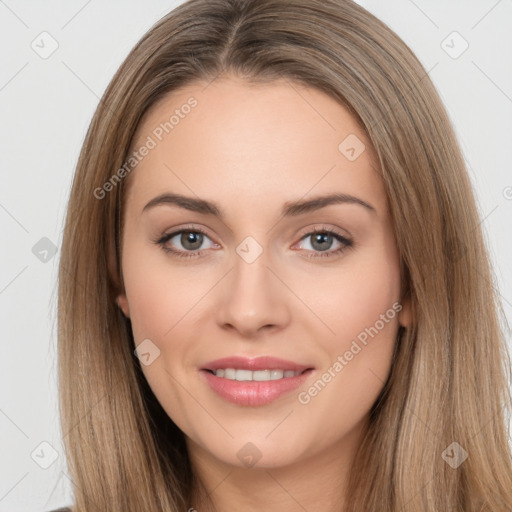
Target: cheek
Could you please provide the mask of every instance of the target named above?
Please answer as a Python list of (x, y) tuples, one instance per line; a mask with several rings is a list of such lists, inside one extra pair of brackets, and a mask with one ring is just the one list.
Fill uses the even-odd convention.
[[(378, 322), (379, 331), (385, 336), (397, 326), (397, 313), (400, 290), (400, 278), (398, 258), (392, 246), (382, 245), (374, 249), (352, 254), (335, 269), (329, 269), (329, 273), (323, 269), (315, 275), (302, 281), (302, 286), (298, 281), (296, 288), (322, 323), (318, 322), (318, 331), (322, 330), (322, 336), (317, 336), (318, 342), (324, 344), (327, 351), (331, 353), (342, 349), (361, 333)], [(385, 320), (391, 320), (383, 325), (380, 319), (391, 308), (390, 312)]]
[[(142, 371), (151, 389), (167, 413), (180, 428), (185, 429), (191, 422), (182, 419), (198, 413), (188, 394), (183, 392), (181, 383), (188, 382), (189, 375), (185, 375), (192, 366), (187, 362), (192, 358), (190, 338), (193, 333), (190, 328), (197, 308), (193, 308), (207, 291), (208, 287), (204, 280), (188, 272), (185, 267), (174, 267), (161, 256), (155, 254), (156, 250), (134, 247), (126, 250), (126, 258), (123, 263), (124, 281), (129, 304), (131, 325), (136, 346), (148, 338), (155, 345), (150, 345), (153, 354), (159, 354), (148, 365), (141, 364)], [(187, 386), (189, 392), (195, 392), (194, 388)]]
[(158, 356), (150, 365), (141, 364), (141, 368), (151, 388), (169, 414), (173, 411), (185, 411), (191, 406), (179, 383), (192, 379), (194, 385), (198, 384), (194, 374), (201, 347), (197, 345), (198, 334), (206, 331), (205, 321), (211, 321), (211, 316), (204, 313), (205, 297), (219, 279), (219, 275), (206, 267), (199, 271), (179, 262), (171, 262), (165, 253), (161, 254), (153, 247), (149, 248), (134, 243), (132, 247), (127, 247), (123, 268), (126, 293), (128, 298), (132, 331), (136, 347), (148, 338), (152, 342), (150, 346)]
[(200, 279), (185, 266), (177, 266), (166, 261), (165, 255), (160, 254), (160, 249), (140, 247), (135, 244), (131, 247), (127, 246), (126, 257), (123, 263), (123, 272), (126, 292), (129, 304), (131, 322), (136, 344), (146, 338), (158, 340), (163, 340), (172, 335), (173, 329), (207, 290), (207, 283)]
[[(388, 251), (376, 251), (367, 257), (358, 259), (358, 264), (338, 274), (330, 280), (331, 291), (318, 306), (318, 313), (335, 334), (317, 339), (325, 354), (325, 366), (320, 369), (316, 379), (309, 388), (305, 388), (300, 401), (309, 412), (313, 422), (324, 421), (315, 426), (322, 428), (326, 437), (335, 436), (341, 430), (348, 431), (368, 413), (382, 389), (389, 373), (398, 327), (400, 280), (398, 261), (392, 249)], [(329, 420), (325, 421), (323, 413), (326, 409), (330, 411)]]

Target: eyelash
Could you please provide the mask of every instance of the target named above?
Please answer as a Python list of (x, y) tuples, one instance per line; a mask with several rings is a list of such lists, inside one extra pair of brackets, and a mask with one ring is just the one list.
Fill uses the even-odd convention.
[[(307, 251), (310, 253), (305, 257), (309, 258), (328, 257), (334, 257), (340, 254), (349, 248), (353, 247), (354, 243), (336, 231), (331, 228), (314, 228), (313, 230), (302, 236), (300, 240), (319, 233), (331, 235), (343, 245), (337, 249), (326, 251)], [(188, 228), (183, 228), (177, 231), (164, 235), (160, 238), (154, 241), (155, 244), (160, 245), (163, 250), (167, 253), (171, 253), (176, 256), (182, 258), (189, 258), (199, 256), (203, 250), (195, 251), (179, 251), (170, 248), (165, 245), (167, 242), (175, 236), (182, 233), (199, 233), (209, 238), (207, 233), (201, 229), (196, 227), (192, 227)]]

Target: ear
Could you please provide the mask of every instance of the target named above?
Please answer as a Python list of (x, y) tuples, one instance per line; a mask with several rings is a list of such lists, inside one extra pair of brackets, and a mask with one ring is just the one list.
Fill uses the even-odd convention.
[(405, 297), (400, 303), (402, 307), (398, 314), (398, 320), (400, 325), (406, 328), (411, 327), (412, 323), (412, 306), (410, 296)]
[[(111, 238), (107, 257), (108, 273), (114, 284), (116, 290), (124, 290), (124, 284), (121, 273), (121, 269), (118, 267), (115, 255), (116, 255), (115, 239)], [(126, 317), (130, 319), (129, 306), (125, 291), (120, 291), (116, 298), (116, 302)]]
[(123, 312), (126, 317), (130, 318), (128, 301), (125, 293), (124, 293), (117, 295), (116, 301), (118, 305)]

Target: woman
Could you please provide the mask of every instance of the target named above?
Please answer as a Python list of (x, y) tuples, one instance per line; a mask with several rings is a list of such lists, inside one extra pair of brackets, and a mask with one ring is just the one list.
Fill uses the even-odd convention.
[(113, 78), (93, 118), (78, 163), (69, 202), (59, 273), (59, 369), (62, 428), (75, 495), (73, 511), (104, 510), (194, 510), (451, 511), (512, 510), (512, 475), (505, 414), (510, 407), (510, 365), (500, 324), (499, 308), (470, 182), (449, 120), (428, 75), (410, 50), (389, 28), (355, 3), (339, 0), (189, 1), (164, 16), (137, 44)]

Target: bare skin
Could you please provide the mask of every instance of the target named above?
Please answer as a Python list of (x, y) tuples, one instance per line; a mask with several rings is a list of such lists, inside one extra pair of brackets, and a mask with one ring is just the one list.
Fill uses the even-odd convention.
[[(198, 105), (158, 142), (131, 174), (123, 225), (122, 264), (125, 292), (118, 297), (119, 306), (131, 320), (136, 345), (149, 338), (161, 353), (152, 363), (141, 367), (160, 404), (185, 434), (193, 468), (204, 484), (216, 511), (339, 511), (343, 505), (348, 471), (354, 458), (371, 409), (389, 373), (398, 327), (411, 325), (410, 304), (401, 300), (398, 254), (386, 196), (371, 144), (352, 115), (339, 103), (319, 91), (283, 81), (255, 86), (229, 75), (210, 84), (196, 83), (164, 97), (141, 122), (134, 147), (143, 144), (152, 131), (193, 95)], [(314, 368), (301, 387), (263, 406), (245, 406), (226, 401), (207, 385), (200, 371), (208, 361), (234, 355), (249, 357), (271, 355)], [(355, 202), (342, 202), (294, 216), (281, 216), (284, 203), (337, 193), (349, 194), (369, 204), (374, 210)], [(164, 203), (142, 211), (149, 201), (166, 192), (213, 201), (224, 214), (222, 218)], [(248, 251), (263, 250), (250, 264), (235, 250), (249, 235), (254, 241)], [(165, 251), (155, 240), (183, 229), (165, 243), (165, 247), (196, 255), (186, 258)], [(249, 442), (257, 448), (251, 468), (242, 456)], [(189, 507), (208, 511), (205, 499), (198, 491)], [(366, 147), (356, 159), (351, 159), (362, 149), (356, 139), (349, 139), (348, 152), (337, 147), (351, 133)], [(378, 332), (361, 344), (362, 333), (373, 325)], [(310, 390), (320, 378), (325, 385), (315, 392)], [(328, 229), (345, 238), (329, 237)], [(189, 234), (199, 227), (207, 234)], [(334, 364), (343, 357), (342, 371)]]

